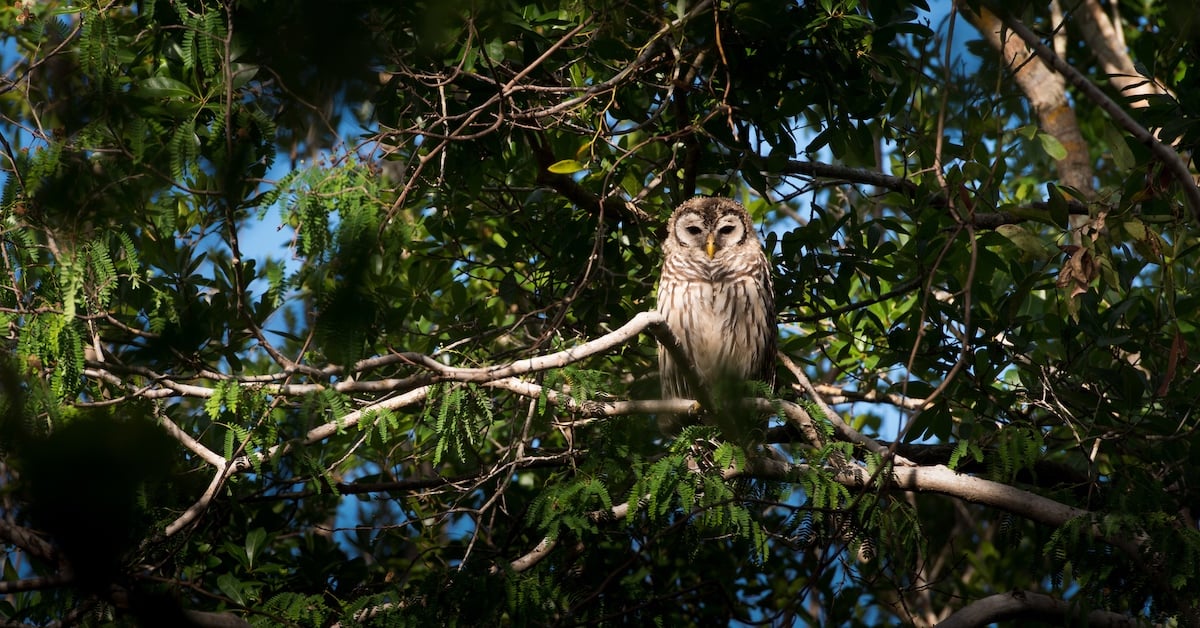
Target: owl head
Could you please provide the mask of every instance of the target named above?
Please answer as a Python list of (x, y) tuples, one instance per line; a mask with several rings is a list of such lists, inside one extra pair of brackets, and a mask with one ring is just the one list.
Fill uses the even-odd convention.
[(754, 232), (753, 224), (747, 210), (739, 203), (728, 198), (695, 197), (679, 205), (672, 214), (667, 227), (667, 240), (663, 245), (668, 254), (685, 255), (694, 258), (704, 257), (708, 260), (718, 260), (732, 251), (739, 251), (748, 245), (756, 249), (761, 246)]

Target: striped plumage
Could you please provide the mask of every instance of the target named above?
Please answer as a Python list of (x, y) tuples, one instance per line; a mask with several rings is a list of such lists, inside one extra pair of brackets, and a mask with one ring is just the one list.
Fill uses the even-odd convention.
[[(710, 389), (727, 381), (759, 380), (773, 383), (776, 340), (776, 319), (769, 265), (749, 215), (743, 206), (731, 199), (698, 197), (684, 202), (673, 213), (668, 224), (658, 296), (658, 309), (691, 360), (702, 383)], [(683, 372), (664, 348), (659, 346), (659, 362), (663, 398), (696, 398), (689, 390)], [(675, 417), (659, 418), (660, 427), (667, 433), (677, 428)]]

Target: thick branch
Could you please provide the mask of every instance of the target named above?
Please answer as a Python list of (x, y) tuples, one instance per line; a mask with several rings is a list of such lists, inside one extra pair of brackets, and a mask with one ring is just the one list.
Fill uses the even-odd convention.
[(1000, 14), (1005, 25), (1015, 33), (1044, 61), (1086, 97), (1109, 115), (1115, 123), (1147, 147), (1163, 164), (1180, 185), (1195, 220), (1200, 224), (1200, 190), (1187, 166), (1177, 152), (1157, 139), (1151, 132), (1142, 126), (1085, 76), (1056, 54), (1047, 46), (1026, 26), (999, 7), (992, 8)]
[(510, 568), (515, 572), (520, 573), (534, 566), (550, 553), (557, 545), (557, 539), (553, 539), (549, 537), (545, 537), (528, 553), (514, 560), (510, 564)]
[[(944, 466), (929, 467), (895, 467), (890, 476), (879, 476), (874, 480), (883, 482), (883, 488), (888, 489), (941, 494), (1000, 509), (1042, 524), (1059, 527), (1076, 518), (1095, 516), (1094, 512), (1070, 506), (1042, 496), (1001, 483), (958, 473)], [(810, 471), (808, 464), (791, 464), (772, 459), (753, 459), (749, 472), (755, 477), (794, 481)], [(848, 466), (833, 470), (834, 480), (848, 487), (864, 487), (871, 483), (872, 475), (867, 469), (857, 466)], [(1105, 536), (1094, 524), (1089, 530), (1092, 536), (1119, 548), (1135, 559), (1140, 561), (1140, 548), (1143, 540), (1139, 538), (1113, 538)]]
[(57, 553), (51, 544), (42, 538), (33, 530), (15, 524), (0, 518), (0, 540), (17, 547), (42, 560), (55, 563), (58, 559)]
[(34, 577), (11, 581), (0, 581), (0, 594), (6, 595), (19, 592), (39, 590), (51, 588), (60, 587), (70, 583), (72, 579), (69, 574), (61, 573), (43, 577)]
[(564, 351), (517, 361), (509, 364), (478, 368), (463, 368), (447, 366), (427, 355), (412, 353), (400, 353), (412, 364), (442, 375), (444, 379), (469, 383), (484, 383), (510, 377), (562, 367), (591, 356), (601, 354), (626, 343), (651, 326), (665, 326), (665, 321), (657, 311), (641, 312), (623, 326), (601, 337)]
[(202, 496), (181, 515), (164, 529), (164, 536), (172, 536), (192, 523), (206, 510), (227, 476), (226, 468), (218, 468)]
[(1143, 107), (1147, 104), (1145, 100), (1134, 97), (1167, 93), (1156, 82), (1141, 75), (1128, 54), (1128, 49), (1119, 29), (1121, 25), (1113, 23), (1098, 0), (1083, 0), (1073, 11), (1080, 32), (1088, 45), (1088, 49), (1100, 63), (1112, 86), (1130, 99), (1130, 107)]
[[(1058, 527), (1072, 519), (1091, 513), (1004, 484), (958, 473), (944, 466), (930, 467), (897, 467), (885, 481), (890, 488), (921, 492), (941, 493), (973, 502), (999, 508), (1038, 522)], [(753, 474), (783, 479), (798, 477), (808, 472), (809, 464), (788, 464), (773, 460), (760, 460), (753, 469)], [(863, 467), (849, 467), (838, 472), (833, 479), (847, 486), (865, 486), (872, 476)]]
[(209, 449), (195, 439), (189, 434), (180, 428), (166, 416), (162, 416), (158, 422), (169, 435), (170, 435), (210, 465), (220, 468), (224, 466), (226, 462), (225, 458)]
[(1041, 129), (1057, 139), (1066, 150), (1066, 155), (1055, 162), (1061, 182), (1091, 197), (1093, 172), (1087, 144), (1082, 135), (1075, 112), (1068, 98), (1063, 77), (1055, 74), (1041, 59), (1031, 56), (1030, 50), (1017, 38), (1005, 32), (995, 14), (984, 8), (978, 15), (959, 2), (962, 13), (979, 31), (992, 46), (998, 50), (1016, 82), (1031, 104), (1038, 118)]
[(1136, 626), (1135, 622), (1127, 616), (1103, 610), (1093, 610), (1085, 614), (1083, 609), (1073, 603), (1039, 593), (1028, 591), (1015, 590), (1010, 592), (992, 595), (969, 604), (938, 624), (938, 628), (972, 628), (985, 626), (996, 622), (1012, 620), (1041, 621), (1059, 625), (1080, 625), (1078, 620), (1086, 618), (1086, 625), (1097, 628), (1119, 628)]
[(886, 174), (870, 169), (836, 165), (808, 161), (794, 160), (789, 160), (781, 171), (786, 174), (796, 174), (818, 178), (869, 185), (897, 192), (913, 195), (919, 190), (919, 185), (901, 177)]

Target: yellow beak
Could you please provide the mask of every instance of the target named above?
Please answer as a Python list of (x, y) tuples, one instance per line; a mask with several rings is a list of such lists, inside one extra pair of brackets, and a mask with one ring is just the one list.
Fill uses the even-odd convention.
[(709, 259), (713, 258), (715, 254), (715, 235), (710, 233), (707, 238), (706, 246), (705, 250), (707, 255)]

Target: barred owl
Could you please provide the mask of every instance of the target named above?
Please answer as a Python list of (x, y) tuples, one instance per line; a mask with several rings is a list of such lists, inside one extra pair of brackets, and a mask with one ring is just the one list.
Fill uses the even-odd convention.
[[(769, 265), (748, 213), (740, 203), (724, 198), (695, 197), (678, 206), (668, 222), (657, 307), (693, 365), (700, 381), (710, 392), (728, 390), (728, 384), (756, 380), (773, 384), (776, 337), (776, 317)], [(688, 389), (684, 372), (662, 345), (658, 349), (663, 398), (696, 398)], [(676, 416), (659, 416), (659, 427), (667, 434), (680, 427)]]

